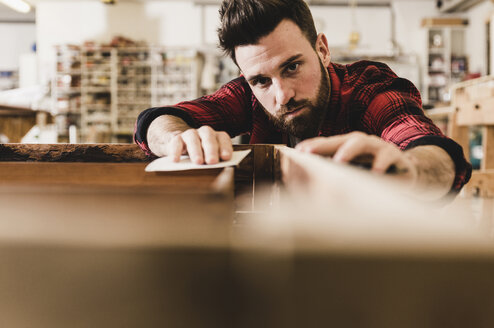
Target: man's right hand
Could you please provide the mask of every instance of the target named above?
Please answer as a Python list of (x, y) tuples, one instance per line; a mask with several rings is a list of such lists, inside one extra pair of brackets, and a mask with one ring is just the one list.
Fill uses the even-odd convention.
[(197, 129), (192, 129), (181, 119), (175, 116), (169, 115), (162, 115), (152, 121), (149, 127), (147, 135), (148, 145), (151, 151), (158, 156), (171, 156), (174, 162), (178, 162), (182, 154), (188, 154), (192, 162), (199, 164), (215, 164), (222, 160), (228, 160), (231, 158), (233, 151), (232, 143), (230, 137), (226, 132), (213, 130), (210, 126), (203, 126)]

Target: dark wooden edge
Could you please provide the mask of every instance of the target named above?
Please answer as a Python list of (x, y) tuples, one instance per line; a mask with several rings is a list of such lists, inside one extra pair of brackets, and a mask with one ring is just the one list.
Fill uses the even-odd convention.
[(154, 157), (147, 156), (137, 145), (133, 144), (0, 144), (0, 162), (32, 161), (51, 162), (150, 162)]
[[(11, 162), (22, 161), (59, 162), (150, 162), (157, 157), (146, 155), (136, 144), (23, 144), (13, 143), (11, 144), (0, 144), (0, 162), (5, 161)], [(273, 157), (273, 145), (234, 145), (234, 150), (242, 150), (251, 149), (252, 153), (241, 163), (240, 167), (251, 171), (255, 168), (257, 177), (272, 181), (273, 169), (272, 163)]]

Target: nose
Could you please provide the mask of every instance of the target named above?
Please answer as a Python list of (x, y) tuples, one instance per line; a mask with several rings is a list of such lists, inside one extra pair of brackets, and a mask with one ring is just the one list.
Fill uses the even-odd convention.
[(273, 80), (273, 84), (275, 88), (277, 105), (280, 106), (287, 104), (290, 100), (291, 99), (295, 97), (295, 91), (290, 82), (278, 80)]

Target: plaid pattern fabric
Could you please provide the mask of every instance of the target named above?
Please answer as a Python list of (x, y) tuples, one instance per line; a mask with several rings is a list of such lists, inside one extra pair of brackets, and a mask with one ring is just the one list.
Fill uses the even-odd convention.
[[(424, 113), (419, 92), (410, 81), (398, 77), (386, 64), (368, 61), (360, 61), (349, 65), (331, 63), (328, 68), (331, 85), (331, 97), (327, 115), (319, 132), (319, 136), (330, 136), (359, 131), (379, 136), (385, 141), (394, 143), (403, 150), (420, 145), (436, 145), (446, 150), (454, 160), (456, 167), (456, 177), (451, 192), (457, 192), (470, 179), (471, 166), (465, 159), (461, 147), (442, 133)], [(147, 109), (140, 114), (136, 123), (135, 141), (145, 151), (150, 154), (146, 139), (147, 130), (152, 120), (161, 115), (167, 114), (181, 117), (192, 127), (208, 125), (216, 130), (225, 131), (232, 137), (243, 134), (250, 134), (250, 144), (261, 143), (287, 143), (289, 139), (287, 135), (275, 128), (253, 94), (247, 82), (242, 76), (226, 84), (213, 94), (202, 97), (195, 100), (182, 102), (170, 107), (160, 107)]]

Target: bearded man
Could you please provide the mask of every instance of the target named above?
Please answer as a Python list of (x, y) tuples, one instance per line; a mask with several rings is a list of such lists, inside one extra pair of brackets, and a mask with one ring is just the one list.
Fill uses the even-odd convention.
[(188, 153), (192, 161), (198, 164), (213, 164), (232, 157), (232, 137), (243, 134), (250, 134), (250, 143), (283, 143), (305, 152), (332, 156), (334, 161), (347, 163), (361, 155), (373, 155), (372, 171), (383, 173), (394, 164), (409, 170), (409, 183), (413, 185), (434, 186), (442, 196), (448, 193), (457, 193), (470, 178), (471, 166), (465, 159), (461, 147), (443, 134), (422, 111), (420, 93), (410, 81), (398, 77), (383, 63), (362, 61), (347, 65), (332, 63), (326, 37), (323, 33), (317, 34), (309, 7), (303, 0), (224, 0), (220, 8), (221, 26), (218, 31), (221, 48), (237, 63), (242, 75), (223, 86), (214, 94), (170, 106), (147, 109), (139, 115), (134, 139), (146, 152), (161, 156), (169, 155), (177, 162), (182, 154)]

